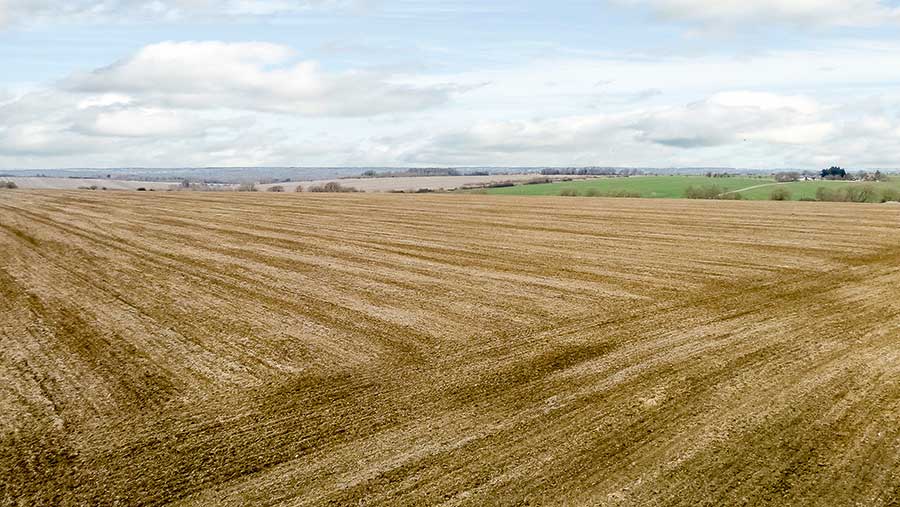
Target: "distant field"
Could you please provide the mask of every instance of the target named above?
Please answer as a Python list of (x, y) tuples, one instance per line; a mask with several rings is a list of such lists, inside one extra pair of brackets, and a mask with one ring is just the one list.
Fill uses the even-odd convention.
[[(289, 192), (293, 192), (298, 185), (308, 188), (314, 185), (320, 185), (330, 182), (337, 182), (345, 186), (349, 186), (365, 192), (414, 192), (419, 189), (444, 190), (453, 190), (469, 185), (478, 185), (508, 181), (524, 181), (540, 177), (538, 174), (514, 174), (506, 175), (498, 174), (483, 176), (454, 176), (388, 177), (362, 178), (349, 178), (322, 180), (279, 183), (257, 185), (258, 189), (264, 191), (273, 186), (280, 186)], [(555, 178), (562, 178), (562, 176), (556, 176)]]
[[(485, 176), (439, 176), (375, 178), (348, 178), (261, 184), (255, 185), (258, 190), (265, 191), (274, 186), (280, 186), (288, 192), (293, 192), (298, 185), (307, 188), (314, 185), (321, 185), (328, 182), (335, 182), (367, 192), (392, 192), (397, 191), (414, 192), (420, 189), (451, 190), (470, 185), (477, 185), (508, 181), (523, 181), (539, 177), (535, 174), (518, 174), (502, 175), (498, 174)], [(89, 178), (37, 177), (15, 177), (0, 177), (0, 181), (12, 181), (21, 189), (68, 190), (91, 186), (104, 187), (109, 190), (135, 190), (139, 188), (162, 190), (178, 187), (179, 182), (155, 182)], [(238, 184), (220, 186), (219, 190), (236, 190)]]
[(622, 191), (636, 193), (645, 198), (682, 198), (689, 186), (717, 185), (726, 191), (738, 191), (744, 200), (769, 200), (773, 189), (784, 188), (791, 192), (791, 200), (814, 199), (818, 188), (822, 187), (836, 189), (852, 185), (870, 185), (877, 190), (888, 189), (900, 190), (900, 178), (895, 177), (887, 182), (815, 181), (796, 182), (780, 184), (769, 178), (734, 177), (730, 178), (711, 178), (700, 176), (641, 176), (625, 178), (601, 178), (583, 181), (566, 182), (487, 189), (479, 192), (495, 195), (542, 195), (546, 196), (559, 195), (567, 190), (574, 190), (581, 196), (592, 190), (602, 193)]
[[(900, 190), (900, 178), (896, 177), (886, 182), (862, 182), (840, 181), (804, 181), (779, 184), (777, 188), (784, 188), (790, 191), (792, 200), (809, 199), (814, 199), (818, 188), (823, 187), (833, 189), (841, 188), (853, 185), (857, 186), (862, 185), (870, 185), (877, 190), (888, 189), (887, 188)], [(741, 192), (742, 198), (750, 200), (766, 200), (770, 198), (771, 193), (775, 186), (769, 186), (745, 191)]]
[(141, 188), (160, 190), (166, 190), (179, 184), (175, 182), (154, 182), (110, 179), (100, 179), (49, 177), (0, 177), (0, 181), (12, 181), (21, 189), (66, 190), (77, 189), (81, 187), (96, 186), (100, 188), (104, 187), (110, 190), (134, 190)]
[(692, 185), (716, 184), (726, 190), (736, 190), (753, 186), (774, 183), (771, 179), (744, 177), (722, 178), (711, 178), (699, 176), (637, 176), (625, 178), (601, 178), (582, 181), (565, 182), (489, 189), (485, 191), (489, 194), (502, 195), (542, 195), (547, 196), (558, 195), (565, 190), (574, 190), (582, 194), (590, 189), (595, 189), (601, 192), (620, 191), (635, 192), (646, 198), (681, 198), (688, 187)]
[(0, 505), (289, 505), (293, 506), (672, 505), (896, 505), (900, 488), (900, 206), (806, 203), (442, 195), (53, 191), (0, 191)]

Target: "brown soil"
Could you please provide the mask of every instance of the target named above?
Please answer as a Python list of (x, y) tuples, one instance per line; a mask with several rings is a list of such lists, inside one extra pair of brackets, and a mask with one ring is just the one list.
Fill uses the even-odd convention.
[(898, 505), (900, 483), (900, 209), (875, 205), (492, 197), (472, 195), (150, 194), (0, 191), (0, 504), (445, 505)]

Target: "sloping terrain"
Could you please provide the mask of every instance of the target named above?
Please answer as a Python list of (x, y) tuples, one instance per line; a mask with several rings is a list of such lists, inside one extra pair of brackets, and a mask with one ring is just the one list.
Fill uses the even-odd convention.
[(458, 176), (407, 176), (385, 177), (349, 178), (275, 183), (256, 185), (259, 190), (265, 191), (274, 186), (279, 186), (289, 192), (294, 192), (298, 186), (308, 189), (313, 186), (319, 186), (333, 182), (365, 192), (414, 192), (421, 189), (438, 190), (451, 190), (470, 186), (485, 185), (502, 182), (524, 182), (537, 179), (565, 179), (588, 180), (594, 177), (582, 176), (544, 176), (535, 173), (525, 174), (462, 175)]
[[(486, 189), (487, 194), (508, 195), (558, 196), (567, 191), (584, 196), (590, 191), (596, 191), (601, 195), (618, 192), (627, 193), (633, 197), (658, 198), (684, 198), (689, 187), (715, 186), (724, 191), (735, 191), (776, 183), (772, 178), (737, 176), (723, 178), (717, 177), (674, 175), (660, 176), (603, 177), (579, 181), (558, 182)], [(769, 193), (764, 193), (767, 201)]]
[(900, 208), (880, 205), (468, 196), (162, 193), (0, 192), (0, 503), (27, 505), (211, 505), (473, 505), (514, 504), (623, 505), (898, 505), (900, 483)]
[(698, 176), (633, 176), (626, 178), (596, 178), (582, 181), (560, 182), (485, 189), (483, 193), (502, 195), (539, 195), (543, 196), (578, 195), (582, 197), (612, 195), (652, 198), (685, 198), (689, 187), (703, 187), (714, 186), (731, 194), (739, 194), (743, 200), (771, 200), (773, 191), (788, 192), (779, 200), (816, 200), (819, 188), (834, 192), (852, 188), (868, 190), (871, 194), (867, 202), (895, 201), (900, 193), (900, 178), (894, 177), (886, 181), (873, 182), (867, 181), (815, 180), (778, 183), (772, 178), (734, 176), (725, 178)]
[(159, 190), (167, 190), (178, 186), (178, 182), (143, 181), (131, 180), (88, 178), (40, 177), (8, 177), (0, 177), (0, 182), (13, 182), (18, 188), (25, 189), (58, 190), (70, 190), (93, 187), (111, 190), (136, 190), (140, 188)]

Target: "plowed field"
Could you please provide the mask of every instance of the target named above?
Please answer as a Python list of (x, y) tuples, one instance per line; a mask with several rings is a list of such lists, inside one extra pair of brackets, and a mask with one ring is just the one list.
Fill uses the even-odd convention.
[(900, 206), (853, 204), (492, 197), (473, 195), (164, 194), (0, 191), (0, 503), (27, 505), (329, 505), (680, 505), (897, 505), (900, 497)]

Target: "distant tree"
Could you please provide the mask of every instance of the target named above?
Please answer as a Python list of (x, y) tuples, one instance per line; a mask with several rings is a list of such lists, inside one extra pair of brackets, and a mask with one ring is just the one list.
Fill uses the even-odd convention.
[(187, 179), (183, 179), (180, 184), (181, 187), (184, 188), (190, 188), (191, 186), (191, 184), (189, 180)]
[(274, 185), (276, 186), (272, 186), (267, 189), (268, 192), (284, 192), (284, 187), (279, 185)]
[(796, 181), (800, 179), (800, 174), (796, 172), (779, 172), (774, 175), (774, 179), (778, 182), (791, 182)]
[(304, 190), (303, 186), (301, 185), (297, 185), (294, 190), (296, 192), (303, 192)]
[(0, 182), (0, 188), (12, 189), (16, 189), (18, 188), (17, 184), (11, 181), (8, 181), (4, 182)]
[(869, 184), (852, 184), (839, 188), (829, 188), (821, 187), (816, 190), (816, 200), (822, 201), (839, 202), (852, 202), (859, 203), (883, 201), (885, 195), (879, 195), (875, 187)]
[(780, 186), (772, 190), (770, 194), (770, 200), (777, 201), (786, 201), (791, 200), (792, 193), (787, 187)]
[[(722, 189), (718, 187), (706, 188), (699, 186), (689, 185), (684, 192), (684, 197), (691, 199), (710, 199), (719, 194)], [(712, 177), (710, 172), (708, 177)]]
[(308, 192), (331, 193), (348, 193), (355, 192), (359, 191), (354, 187), (344, 186), (337, 182), (328, 182), (321, 185), (315, 185), (308, 188)]
[(684, 196), (689, 199), (715, 199), (736, 200), (740, 200), (742, 197), (738, 192), (729, 192), (724, 188), (718, 185), (710, 184), (708, 185), (698, 185), (700, 186), (690, 185), (685, 189)]
[(833, 166), (828, 169), (821, 170), (821, 177), (825, 179), (845, 179), (847, 175), (846, 171), (839, 167)]
[[(613, 168), (591, 167), (584, 167), (580, 168), (544, 168), (539, 172), (543, 175), (568, 175), (591, 176), (608, 176), (625, 175), (624, 170), (618, 171)], [(640, 171), (634, 170), (627, 170), (629, 175), (640, 174)]]

